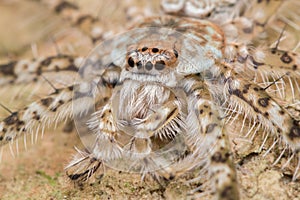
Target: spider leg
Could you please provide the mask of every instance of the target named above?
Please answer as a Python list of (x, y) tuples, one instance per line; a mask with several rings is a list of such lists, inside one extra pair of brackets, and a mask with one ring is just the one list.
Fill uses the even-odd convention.
[(209, 18), (220, 26), (224, 32), (225, 37), (228, 43), (232, 42), (245, 44), (253, 46), (257, 48), (264, 47), (274, 47), (274, 40), (277, 45), (281, 49), (285, 49), (282, 47), (287, 47), (291, 50), (295, 50), (299, 44), (299, 40), (298, 31), (300, 27), (299, 21), (300, 17), (299, 8), (300, 4), (296, 1), (277, 1), (271, 3), (267, 1), (238, 1), (234, 7), (237, 7), (232, 11), (237, 10), (234, 12), (226, 12), (232, 14), (227, 16), (220, 12), (215, 11), (218, 17), (215, 19), (211, 17)]
[(198, 0), (161, 0), (161, 6), (164, 12), (172, 14), (188, 16), (192, 17), (209, 19), (213, 21), (221, 21), (221, 19), (218, 15), (222, 16), (223, 22), (225, 18), (227, 18), (231, 16), (239, 15), (240, 10), (244, 3), (243, 1), (227, 1), (229, 2), (223, 1), (216, 1), (208, 0), (204, 1)]
[[(99, 58), (89, 58), (84, 60), (84, 58), (67, 55), (57, 55), (45, 58), (41, 58), (33, 60), (23, 60), (15, 61), (0, 65), (0, 85), (3, 86), (7, 85), (16, 84), (35, 83), (41, 80), (48, 79), (49, 76), (51, 80), (63, 79), (59, 78), (55, 79), (55, 77), (59, 77), (59, 73), (68, 73), (68, 76), (73, 77), (74, 82), (76, 77), (79, 73), (78, 79), (93, 79), (99, 76), (103, 84), (109, 85), (109, 87), (113, 87), (117, 84), (120, 72), (120, 68), (113, 63), (106, 64)], [(65, 83), (65, 85), (70, 85), (70, 83)]]
[[(300, 121), (292, 115), (271, 96), (267, 92), (265, 89), (250, 81), (245, 80), (240, 74), (236, 73), (232, 69), (228, 69), (229, 66), (224, 66), (224, 65), (219, 68), (224, 76), (224, 82), (221, 84), (225, 84), (223, 93), (227, 98), (223, 105), (229, 108), (237, 108), (237, 111), (230, 115), (244, 115), (257, 127), (254, 132), (254, 136), (260, 127), (265, 132), (267, 132), (266, 137), (269, 137), (269, 132), (272, 137), (279, 137), (282, 142), (281, 146), (287, 146), (294, 152), (298, 152), (300, 145)], [(295, 175), (299, 172), (295, 171)]]
[[(23, 135), (27, 135), (28, 132), (33, 132), (34, 128), (42, 126), (43, 130), (45, 126), (49, 126), (50, 124), (65, 120), (74, 114), (72, 109), (73, 87), (71, 86), (63, 89), (58, 89), (53, 93), (44, 98), (32, 103), (26, 107), (20, 110), (13, 113), (2, 121), (1, 120), (0, 127), (0, 136), (1, 146)], [(81, 99), (88, 105), (91, 103), (89, 99)], [(80, 106), (82, 110), (77, 112), (83, 112), (87, 109)], [(76, 106), (76, 100), (74, 103)], [(79, 104), (81, 102), (77, 102)]]
[(55, 1), (43, 1), (41, 2), (48, 6), (52, 10), (63, 18), (70, 22), (75, 27), (82, 31), (85, 35), (89, 37), (93, 43), (99, 42), (100, 41), (104, 39), (105, 34), (103, 26), (103, 23), (99, 18), (85, 12), (80, 9), (80, 7), (72, 2), (63, 0), (59, 0)]
[(15, 84), (20, 84), (33, 82), (37, 82), (44, 75), (51, 72), (53, 76), (58, 72), (66, 72), (77, 73), (80, 65), (83, 60), (83, 57), (76, 57), (68, 55), (55, 55), (57, 56), (52, 56), (44, 58), (40, 58), (29, 60), (25, 60), (14, 61), (0, 65), (0, 81), (1, 79), (0, 86)]
[(227, 46), (226, 53), (226, 62), (233, 66), (234, 71), (247, 80), (255, 83), (266, 90), (268, 94), (277, 99), (288, 104), (293, 104), (299, 101), (300, 93), (299, 81), (300, 77), (300, 54), (293, 52), (280, 50), (275, 48), (264, 49), (262, 48), (256, 48), (252, 50), (244, 45), (232, 45)]
[(278, 103), (285, 107), (292, 105), (299, 104), (300, 92), (299, 83), (300, 73), (299, 69), (300, 61), (299, 51), (296, 50), (299, 46), (299, 37), (297, 33), (300, 27), (299, 21), (300, 17), (299, 8), (299, 2), (293, 1), (280, 1), (274, 2), (271, 7), (267, 1), (252, 1), (249, 5), (242, 17), (235, 18), (231, 21), (221, 25), (224, 31), (227, 41), (225, 49), (225, 61), (235, 68), (233, 69), (246, 79), (259, 85), (260, 87), (265, 88), (269, 95), (278, 100)]
[[(66, 173), (70, 180), (77, 184), (78, 186), (82, 186), (84, 182), (88, 181), (90, 178), (94, 177), (94, 174), (98, 172), (99, 169), (103, 168), (104, 171), (104, 166), (102, 161), (93, 157), (93, 153), (92, 155), (88, 150), (84, 151), (82, 151), (78, 149), (76, 149), (78, 154), (74, 155), (74, 156), (72, 161), (65, 167)], [(102, 174), (98, 177), (101, 178), (103, 174)]]
[[(269, 21), (272, 17), (281, 7), (282, 1), (273, 2), (271, 7), (268, 2), (264, 1), (258, 1), (245, 2), (241, 4), (243, 5), (238, 7), (239, 13), (240, 14), (232, 15), (232, 17), (227, 17), (225, 21), (223, 17), (216, 23), (221, 26), (223, 31), (224, 31), (225, 37), (229, 42), (234, 42), (248, 44), (252, 41), (251, 45), (253, 45), (253, 41), (259, 40), (260, 35), (264, 33), (266, 29), (270, 22)], [(240, 13), (244, 13), (241, 15)], [(264, 40), (265, 43), (265, 37)]]
[[(82, 115), (90, 110), (94, 105), (101, 106), (110, 98), (112, 89), (118, 83), (120, 70), (119, 67), (110, 65), (105, 69), (101, 70), (101, 74), (97, 77), (88, 82), (81, 81), (83, 82), (57, 89), (52, 93), (30, 104), (26, 107), (18, 111), (14, 112), (9, 116), (0, 122), (0, 147), (22, 135), (26, 136), (27, 134), (33, 132), (38, 126), (42, 131), (46, 127), (63, 122), (68, 119), (78, 115)], [(82, 74), (88, 69), (88, 65), (87, 68), (83, 69)]]
[(205, 179), (210, 185), (211, 191), (210, 195), (214, 195), (218, 199), (239, 199), (239, 193), (237, 188), (236, 173), (234, 165), (229, 142), (227, 137), (223, 119), (221, 117), (221, 111), (215, 103), (214, 97), (213, 97), (208, 89), (208, 85), (197, 76), (188, 77), (186, 82), (184, 84), (185, 91), (187, 92), (189, 105), (188, 106), (189, 113), (187, 117), (187, 130), (188, 128), (187, 142), (192, 153), (185, 158), (176, 168), (184, 171), (196, 168), (202, 168), (201, 172), (195, 180), (204, 177), (203, 171), (207, 173), (207, 180)]
[(101, 174), (101, 178), (104, 174), (104, 170), (106, 163), (112, 160), (117, 159), (121, 157), (122, 153), (120, 145), (117, 141), (118, 134), (117, 129), (113, 120), (111, 108), (109, 103), (99, 109), (92, 117), (89, 121), (88, 125), (91, 130), (95, 133), (95, 143), (89, 148), (84, 151), (77, 150), (77, 152), (74, 156), (72, 161), (67, 165), (65, 169), (67, 174), (71, 181), (79, 185), (81, 185), (85, 182), (89, 180), (90, 178), (94, 178), (94, 174), (97, 173), (101, 166), (103, 167)]

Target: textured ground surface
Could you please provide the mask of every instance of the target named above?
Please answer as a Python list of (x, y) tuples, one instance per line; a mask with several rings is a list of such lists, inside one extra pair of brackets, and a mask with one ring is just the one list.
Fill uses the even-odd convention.
[[(74, 151), (73, 146), (81, 146), (76, 133), (62, 133), (61, 127), (54, 131), (47, 131), (42, 139), (38, 139), (37, 143), (31, 146), (29, 137), (26, 152), (20, 143), (20, 154), (13, 158), (8, 147), (3, 149), (3, 157), (0, 166), (0, 199), (166, 199), (184, 199), (189, 187), (184, 184), (184, 179), (171, 182), (164, 190), (155, 182), (148, 180), (141, 182), (138, 175), (113, 171), (109, 171), (100, 184), (96, 183), (86, 187), (82, 190), (67, 182), (63, 169)], [(56, 53), (57, 49), (52, 39), (54, 38), (60, 50), (67, 53), (78, 52), (85, 56), (92, 47), (91, 43), (78, 31), (53, 14), (44, 7), (33, 1), (5, 1), (0, 3), (0, 60), (4, 61), (10, 58), (33, 57), (29, 44), (37, 44), (39, 55), (52, 55)], [(290, 182), (291, 177), (282, 173), (279, 168), (269, 166), (275, 158), (271, 154), (264, 158), (255, 153), (249, 154), (250, 150), (243, 157), (243, 161), (237, 163), (242, 199), (300, 199), (300, 182)], [(37, 92), (36, 96), (28, 98), (22, 98), (28, 96), (30, 88), (18, 87), (9, 87), (0, 89), (0, 96), (1, 102), (14, 110), (36, 98), (43, 92)], [(0, 110), (0, 117), (7, 115), (4, 110)], [(115, 16), (114, 21), (123, 19)], [(109, 9), (103, 15), (109, 16)], [(14, 96), (22, 90), (22, 95)], [(15, 154), (17, 149), (13, 146)], [(87, 10), (91, 5), (86, 5)], [(68, 44), (72, 43), (72, 49)]]
[[(87, 186), (83, 189), (75, 187), (67, 181), (63, 169), (73, 152), (73, 145), (80, 146), (80, 141), (75, 133), (68, 134), (57, 131), (46, 133), (43, 139), (34, 145), (30, 145), (27, 151), (23, 151), (16, 159), (12, 157), (8, 148), (3, 151), (4, 156), (0, 168), (0, 199), (79, 199), (180, 199), (185, 199), (185, 194), (190, 188), (183, 183), (184, 179), (171, 182), (167, 187), (163, 189), (157, 183), (150, 180), (143, 182), (140, 181), (140, 176), (134, 174), (130, 174), (114, 171), (109, 171), (100, 184), (96, 183), (92, 185)], [(290, 178), (282, 175), (281, 171), (269, 166), (270, 157), (263, 159), (254, 155), (244, 160), (244, 163), (238, 167), (238, 171), (242, 195), (242, 199), (266, 199), (270, 200), (283, 199), (299, 199), (300, 191), (299, 183), (290, 182)]]

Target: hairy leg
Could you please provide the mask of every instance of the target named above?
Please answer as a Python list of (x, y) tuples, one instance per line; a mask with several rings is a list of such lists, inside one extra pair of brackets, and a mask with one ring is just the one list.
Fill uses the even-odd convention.
[[(265, 144), (266, 140), (270, 137), (277, 138), (281, 141), (278, 145), (284, 147), (285, 150), (289, 149), (294, 152), (293, 156), (296, 155), (300, 146), (299, 138), (300, 132), (300, 124), (298, 119), (282, 106), (271, 96), (267, 93), (265, 89), (250, 81), (246, 80), (227, 66), (223, 66), (219, 68), (224, 76), (224, 82), (221, 84), (225, 84), (222, 96), (226, 97), (223, 103), (227, 110), (228, 121), (233, 121), (237, 120), (239, 116), (243, 116), (242, 131), (245, 127), (245, 121), (249, 121), (252, 127), (244, 136), (248, 137), (252, 134), (251, 141), (259, 130), (263, 130), (264, 134), (261, 145), (261, 149)], [(294, 172), (294, 180), (297, 176), (298, 172), (298, 166)]]
[[(209, 188), (209, 190), (199, 195), (194, 194), (196, 198), (205, 195), (212, 195), (217, 199), (239, 199), (239, 195), (236, 178), (236, 172), (233, 161), (233, 157), (228, 139), (224, 125), (221, 109), (217, 106), (214, 98), (209, 90), (208, 86), (200, 77), (195, 75), (187, 78), (184, 84), (185, 91), (187, 92), (189, 105), (188, 106), (189, 113), (187, 119), (187, 130), (188, 128), (187, 142), (190, 147), (190, 154), (174, 167), (174, 171), (179, 170), (177, 174), (185, 173), (190, 170), (196, 170), (197, 176), (191, 182), (202, 180), (204, 180), (205, 184), (193, 190), (192, 192)], [(200, 172), (197, 172), (197, 168), (201, 168)]]

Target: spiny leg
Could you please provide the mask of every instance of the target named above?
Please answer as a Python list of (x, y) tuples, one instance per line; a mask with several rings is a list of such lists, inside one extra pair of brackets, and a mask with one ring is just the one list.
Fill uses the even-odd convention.
[(14, 61), (0, 65), (0, 85), (2, 86), (4, 85), (21, 84), (33, 82), (38, 82), (42, 77), (44, 75), (51, 72), (53, 77), (56, 74), (54, 73), (65, 72), (77, 73), (80, 65), (83, 59), (82, 57), (77, 57), (69, 55), (63, 55), (59, 54), (59, 55), (44, 58), (42, 57), (34, 59), (25, 59), (17, 61)]
[(121, 157), (121, 149), (118, 144), (116, 140), (118, 136), (117, 129), (113, 120), (111, 108), (109, 102), (104, 102), (108, 104), (103, 106), (98, 104), (97, 109), (88, 123), (89, 129), (93, 131), (95, 135), (95, 141), (90, 148), (86, 149), (83, 151), (76, 149), (78, 154), (75, 154), (72, 161), (67, 165), (65, 169), (67, 174), (71, 181), (79, 185), (82, 185), (90, 179), (95, 177), (95, 173), (98, 173), (102, 166), (102, 169), (100, 177), (104, 176), (105, 164), (111, 160), (117, 159)]
[[(106, 83), (113, 84), (110, 86), (115, 86), (120, 72), (120, 68), (113, 63), (105, 63), (102, 59), (97, 57), (84, 59), (83, 57), (78, 57), (70, 55), (62, 55), (60, 54), (55, 56), (51, 56), (44, 58), (43, 57), (35, 59), (29, 60), (23, 60), (15, 61), (0, 65), (0, 85), (3, 86), (15, 84), (37, 83), (41, 80), (45, 80), (49, 77), (59, 77), (59, 73), (68, 73), (69, 76), (73, 75), (75, 82), (76, 75), (79, 73), (80, 76), (76, 79), (93, 79), (97, 76), (102, 77), (102, 81)], [(70, 82), (65, 84), (70, 85)]]
[[(252, 69), (255, 73), (254, 81), (261, 86), (265, 88), (268, 93), (273, 96), (288, 103), (293, 104), (300, 100), (300, 87), (299, 83), (300, 79), (300, 55), (294, 52), (287, 51), (283, 51), (275, 48), (272, 48), (264, 51), (262, 50), (256, 50), (252, 53), (253, 57), (251, 58), (253, 64)], [(248, 64), (247, 68), (251, 68), (250, 64)]]
[(240, 14), (233, 16), (235, 15), (228, 16), (225, 20), (222, 17), (221, 20), (217, 21), (217, 24), (221, 26), (226, 38), (228, 42), (232, 42), (248, 44), (255, 45), (257, 46), (262, 44), (256, 44), (260, 38), (264, 37), (264, 45), (269, 45), (273, 41), (269, 37), (269, 32), (267, 36), (265, 30), (275, 25), (273, 24), (271, 25), (270, 19), (276, 15), (281, 8), (283, 1), (271, 1), (273, 2), (265, 1), (256, 1), (246, 2), (238, 1), (242, 2), (242, 6), (236, 8), (241, 12), (237, 12)]
[[(228, 64), (225, 68), (233, 68), (231, 74), (241, 80), (243, 79), (258, 86), (256, 90), (263, 91), (281, 107), (289, 115), (295, 120), (299, 122), (300, 110), (300, 86), (299, 82), (300, 78), (300, 56), (297, 52), (285, 51), (278, 49), (278, 45), (274, 48), (256, 48), (252, 49), (244, 45), (229, 46), (226, 49), (228, 54), (226, 54), (225, 59)], [(229, 110), (238, 107), (242, 107), (242, 105), (236, 104), (233, 103)], [(242, 91), (247, 91), (248, 84), (245, 83), (245, 87)], [(237, 115), (234, 119), (238, 119)], [(233, 53), (233, 55), (229, 54)], [(237, 108), (236, 112), (238, 112)]]
[[(225, 95), (226, 98), (223, 103), (227, 110), (228, 117), (230, 122), (237, 120), (238, 116), (244, 115), (244, 120), (248, 119), (255, 129), (251, 128), (246, 135), (247, 138), (252, 133), (251, 141), (259, 129), (263, 130), (265, 135), (262, 141), (261, 148), (265, 145), (265, 141), (270, 137), (276, 138), (280, 138), (281, 142), (279, 145), (290, 149), (294, 152), (293, 157), (297, 153), (300, 147), (300, 142), (299, 138), (300, 134), (300, 124), (298, 119), (293, 116), (265, 91), (265, 89), (260, 87), (254, 83), (246, 80), (232, 70), (228, 69), (229, 66), (224, 66), (220, 66), (220, 70), (224, 76), (222, 82), (225, 86), (223, 92), (225, 93), (219, 95)], [(298, 173), (297, 169), (295, 169), (294, 178), (296, 177)], [(245, 128), (243, 122), (242, 130)], [(299, 154), (298, 156), (298, 162), (299, 160)]]
[[(208, 86), (200, 77), (195, 75), (195, 76), (186, 77), (186, 81), (184, 83), (184, 88), (188, 95), (188, 107), (189, 113), (187, 119), (187, 130), (188, 128), (187, 142), (190, 147), (191, 154), (185, 158), (176, 165), (174, 170), (181, 170), (179, 174), (188, 170), (194, 170), (200, 167), (201, 171), (199, 175), (193, 180), (196, 181), (203, 179), (207, 182), (202, 186), (193, 190), (193, 192), (204, 189), (207, 185), (210, 189), (207, 195), (212, 195), (217, 199), (239, 199), (239, 194), (237, 186), (235, 168), (233, 163), (233, 159), (230, 146), (224, 125), (224, 121), (221, 116), (221, 111), (216, 104), (211, 92), (208, 90)], [(206, 195), (206, 193), (198, 195), (195, 194), (195, 197)]]
[(34, 131), (34, 129), (39, 127), (43, 130), (45, 126), (49, 125), (56, 122), (60, 120), (64, 120), (69, 117), (72, 113), (72, 97), (73, 87), (63, 89), (59, 89), (53, 93), (48, 96), (37, 101), (18, 111), (13, 113), (2, 121), (0, 127), (1, 134), (0, 138), (1, 142), (1, 146), (23, 135), (25, 136), (28, 132)]
[[(279, 1), (275, 2), (263, 1), (253, 1), (246, 10), (242, 18), (236, 18), (231, 22), (222, 25), (227, 41), (225, 49), (225, 61), (234, 67), (235, 72), (240, 74), (246, 79), (256, 83), (263, 88), (273, 97), (283, 101), (284, 106), (299, 104), (296, 100), (300, 98), (299, 81), (299, 67), (300, 63), (298, 50), (299, 44), (299, 36), (294, 34), (300, 27), (299, 21), (300, 17), (299, 8), (299, 2), (291, 1)], [(257, 15), (258, 11), (262, 15)], [(243, 38), (248, 36), (248, 40)], [(233, 23), (230, 29), (230, 23)], [(274, 35), (274, 29), (277, 33)], [(239, 24), (235, 20), (240, 21)], [(239, 33), (236, 35), (231, 33)], [(245, 30), (245, 33), (240, 32)]]
[(103, 28), (103, 24), (100, 20), (100, 19), (93, 16), (87, 13), (81, 11), (79, 7), (75, 4), (69, 1), (61, 0), (57, 0), (59, 1), (41, 1), (44, 3), (48, 6), (56, 13), (60, 15), (65, 19), (69, 21), (76, 27), (77, 27), (92, 40), (93, 43), (103, 40), (104, 31)]
[(14, 112), (0, 123), (0, 147), (11, 141), (21, 136), (40, 128), (41, 130), (53, 123), (57, 123), (62, 122), (77, 115), (81, 115), (93, 108), (93, 105), (103, 105), (110, 98), (112, 89), (116, 84), (118, 82), (120, 69), (114, 65), (102, 70), (102, 74), (88, 82), (83, 82), (63, 88), (56, 89), (53, 93), (30, 104), (26, 107), (18, 111)]
[(247, 80), (255, 83), (266, 90), (272, 97), (277, 98), (281, 101), (285, 101), (287, 105), (297, 103), (300, 93), (299, 81), (300, 77), (300, 54), (293, 52), (280, 50), (276, 48), (256, 48), (252, 49), (244, 45), (233, 45), (228, 44), (226, 48), (225, 62), (232, 66), (235, 72)]

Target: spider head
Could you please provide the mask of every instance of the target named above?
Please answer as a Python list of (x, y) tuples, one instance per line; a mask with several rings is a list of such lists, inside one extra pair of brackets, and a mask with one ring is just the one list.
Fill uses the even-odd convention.
[(167, 49), (155, 47), (156, 46), (152, 47), (143, 46), (143, 47), (132, 50), (131, 50), (127, 53), (126, 62), (126, 70), (131, 72), (135, 74), (156, 75), (163, 74), (167, 73), (174, 69), (176, 65), (175, 64), (177, 60), (178, 56), (178, 51), (175, 49)]

